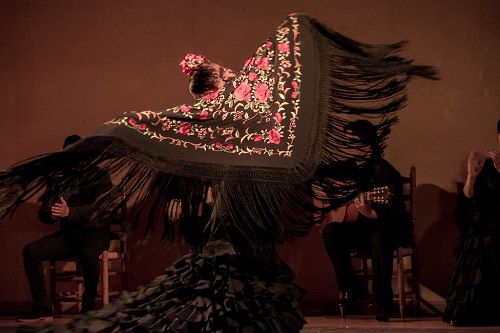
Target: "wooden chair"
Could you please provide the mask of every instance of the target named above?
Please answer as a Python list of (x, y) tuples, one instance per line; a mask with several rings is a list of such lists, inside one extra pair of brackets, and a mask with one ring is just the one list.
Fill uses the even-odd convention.
[[(394, 292), (394, 296), (399, 306), (400, 315), (403, 320), (406, 316), (407, 301), (410, 300), (413, 307), (414, 315), (417, 316), (420, 309), (420, 294), (417, 264), (417, 253), (415, 243), (415, 238), (413, 235), (410, 247), (398, 247), (394, 253), (394, 265), (393, 279), (396, 283), (396, 288), (393, 288)], [(404, 189), (404, 200), (414, 226), (416, 221), (415, 215), (416, 211), (415, 193), (416, 187), (416, 168), (412, 165), (408, 177), (402, 177)], [(369, 281), (373, 279), (371, 268), (371, 259), (366, 254), (358, 253), (351, 254), (355, 273), (361, 280), (365, 281), (368, 289), (370, 285)]]
[[(62, 309), (61, 302), (75, 303), (77, 312), (81, 311), (82, 297), (84, 288), (83, 285), (83, 278), (80, 266), (78, 260), (51, 260), (49, 268), (50, 270), (50, 294), (53, 307), (55, 312), (64, 312), (55, 310)], [(122, 290), (126, 290), (127, 285), (126, 270), (126, 241), (120, 238), (111, 240), (109, 249), (102, 252), (99, 258), (101, 262), (101, 273), (98, 299), (103, 305), (108, 304), (111, 296), (118, 295)], [(120, 288), (116, 290), (110, 290), (110, 281), (112, 277), (120, 275)], [(64, 283), (71, 286), (64, 291), (57, 291), (57, 286)]]

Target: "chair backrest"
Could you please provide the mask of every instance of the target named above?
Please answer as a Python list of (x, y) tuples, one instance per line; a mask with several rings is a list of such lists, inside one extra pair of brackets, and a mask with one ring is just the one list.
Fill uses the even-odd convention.
[(415, 199), (415, 192), (417, 184), (417, 170), (414, 166), (410, 166), (410, 173), (408, 177), (403, 177), (403, 197), (405, 202), (407, 206), (406, 207), (411, 216), (412, 222), (414, 223), (416, 222), (415, 215), (416, 206)]
[(415, 227), (416, 223), (416, 202), (415, 198), (416, 186), (416, 167), (411, 165), (408, 177), (402, 175), (403, 187), (403, 198), (412, 223)]

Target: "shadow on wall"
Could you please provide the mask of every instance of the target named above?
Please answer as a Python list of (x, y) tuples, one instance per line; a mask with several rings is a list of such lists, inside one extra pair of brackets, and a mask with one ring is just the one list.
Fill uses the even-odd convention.
[(416, 195), (416, 232), (420, 281), (425, 286), (444, 298), (446, 297), (453, 269), (453, 253), (457, 242), (458, 234), (454, 219), (454, 211), (456, 202), (457, 194), (448, 192), (432, 184), (423, 184), (416, 187)]

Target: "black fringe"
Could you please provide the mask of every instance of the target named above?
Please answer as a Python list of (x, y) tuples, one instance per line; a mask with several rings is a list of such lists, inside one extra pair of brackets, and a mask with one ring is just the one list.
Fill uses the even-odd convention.
[[(329, 72), (330, 76), (322, 76), (322, 89), (320, 107), (326, 111), (327, 128), (323, 141), (322, 164), (312, 180), (312, 186), (326, 195), (311, 194), (314, 198), (320, 202), (324, 209), (314, 208), (321, 213), (350, 202), (359, 192), (358, 174), (353, 170), (353, 162), (362, 165), (368, 162), (365, 155), (356, 153), (360, 147), (354, 138), (348, 135), (344, 130), (349, 122), (362, 118), (370, 120), (377, 128), (377, 138), (381, 155), (385, 148), (390, 129), (397, 121), (396, 112), (404, 107), (407, 101), (406, 86), (412, 76), (419, 76), (429, 79), (438, 80), (436, 69), (430, 66), (412, 65), (412, 60), (407, 60), (395, 55), (407, 42), (402, 42), (386, 45), (369, 45), (358, 42), (331, 30), (312, 18), (311, 22), (320, 51), (321, 67), (320, 72)], [(316, 219), (321, 218), (321, 214), (315, 214)]]

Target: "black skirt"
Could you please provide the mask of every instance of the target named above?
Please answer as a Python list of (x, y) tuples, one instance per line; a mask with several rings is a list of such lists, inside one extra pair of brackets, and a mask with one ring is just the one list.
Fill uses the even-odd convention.
[(444, 313), (443, 320), (459, 326), (492, 325), (496, 325), (500, 324), (500, 303), (499, 279), (498, 254), (496, 250), (498, 239), (483, 235), (475, 232), (471, 232), (463, 236), (456, 251), (454, 270), (447, 301), (447, 306)]

